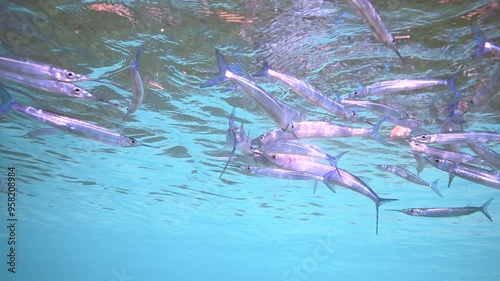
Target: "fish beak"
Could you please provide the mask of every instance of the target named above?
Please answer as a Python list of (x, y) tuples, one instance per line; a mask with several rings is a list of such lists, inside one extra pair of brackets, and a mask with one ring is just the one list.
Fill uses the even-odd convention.
[(154, 146), (142, 143), (139, 145), (153, 148), (160, 149), (162, 148), (159, 146)]
[(404, 211), (403, 210), (393, 209), (385, 209), (385, 211), (395, 211), (404, 213)]

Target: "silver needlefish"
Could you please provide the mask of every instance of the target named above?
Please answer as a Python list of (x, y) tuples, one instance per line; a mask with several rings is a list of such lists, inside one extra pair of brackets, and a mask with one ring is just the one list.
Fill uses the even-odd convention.
[(405, 65), (407, 64), (406, 60), (403, 58), (395, 44), (395, 41), (392, 35), (387, 29), (381, 19), (379, 15), (371, 3), (367, 0), (347, 0), (349, 5), (363, 20), (368, 26), (377, 40), (382, 43), (395, 52)]
[[(425, 158), (434, 166), (439, 169), (447, 172), (453, 175), (478, 184), (498, 189), (500, 189), (500, 173), (497, 173), (466, 164), (460, 164), (452, 162), (448, 160), (430, 156)], [(451, 183), (451, 177), (450, 180), (448, 187)]]
[(2, 101), (2, 105), (0, 108), (0, 114), (4, 114), (10, 110), (20, 111), (54, 127), (78, 136), (110, 145), (126, 147), (133, 147), (142, 145), (149, 146), (141, 143), (130, 137), (125, 136), (111, 130), (83, 121), (73, 118), (64, 116), (29, 106), (18, 105), (11, 97), (4, 87), (0, 86), (0, 96)]
[(386, 209), (389, 211), (395, 211), (404, 213), (411, 216), (432, 217), (455, 217), (464, 216), (472, 214), (476, 212), (482, 212), (489, 220), (493, 222), (491, 217), (487, 210), (488, 206), (494, 198), (491, 198), (484, 204), (480, 207), (474, 207), (470, 206), (466, 207), (452, 207), (430, 208), (411, 208), (398, 210), (390, 209)]
[(320, 181), (324, 183), (331, 191), (335, 193), (334, 185), (325, 180), (323, 176), (319, 176), (311, 173), (289, 170), (283, 169), (270, 167), (258, 166), (244, 165), (239, 168), (246, 172), (254, 175), (270, 177), (285, 179), (298, 180), (311, 180)]
[(411, 118), (407, 118), (401, 119), (393, 117), (387, 116), (385, 116), (385, 121), (394, 125), (402, 127), (407, 128), (413, 131), (417, 131), (426, 132), (426, 131), (422, 129), (423, 124), (422, 121), (415, 119)]
[(420, 178), (409, 171), (401, 167), (393, 165), (381, 164), (375, 166), (382, 171), (386, 171), (396, 175), (408, 181), (412, 182), (416, 184), (430, 187), (435, 193), (441, 197), (443, 197), (443, 196), (436, 186), (439, 180), (440, 179), (436, 179), (433, 183), (429, 183)]
[(363, 87), (350, 95), (350, 98), (363, 98), (369, 96), (386, 95), (399, 92), (411, 91), (421, 89), (427, 88), (440, 85), (448, 86), (453, 92), (457, 92), (454, 85), (455, 74), (450, 80), (440, 79), (401, 79), (384, 81), (375, 83), (371, 85)]
[(270, 95), (263, 89), (253, 82), (230, 71), (224, 58), (220, 52), (215, 50), (219, 69), (218, 75), (209, 80), (202, 85), (201, 88), (210, 87), (228, 80), (233, 81), (257, 102), (257, 103), (271, 119), (275, 121), (282, 130), (289, 132), (293, 132), (293, 126), (291, 118), (287, 112), (275, 98)]
[(254, 150), (258, 150), (264, 153), (269, 154), (275, 153), (288, 154), (295, 154), (302, 155), (314, 158), (323, 159), (329, 161), (332, 166), (336, 166), (338, 161), (347, 151), (342, 153), (337, 156), (334, 156), (324, 152), (321, 148), (316, 146), (300, 142), (283, 140), (279, 140), (281, 141), (271, 142), (264, 145), (260, 145), (251, 148)]
[(273, 130), (261, 135), (252, 141), (252, 145), (266, 144), (280, 140), (290, 140), (306, 138), (331, 138), (346, 137), (363, 136), (368, 135), (386, 146), (387, 142), (383, 139), (379, 133), (379, 128), (384, 120), (384, 118), (370, 128), (364, 128), (347, 126), (327, 121), (306, 121), (294, 123), (293, 134), (285, 132), (281, 130)]
[(410, 117), (410, 114), (406, 112), (396, 108), (386, 105), (371, 101), (366, 100), (350, 99), (344, 99), (340, 101), (342, 104), (359, 107), (363, 108), (372, 112), (376, 114), (377, 116), (382, 117), (387, 116), (400, 119), (405, 119)]
[(35, 88), (49, 93), (56, 94), (61, 94), (67, 96), (76, 98), (91, 99), (110, 104), (117, 107), (122, 107), (122, 106), (113, 102), (96, 97), (89, 92), (74, 84), (70, 83), (56, 81), (50, 80), (39, 79), (28, 76), (21, 75), (8, 71), (0, 70), (0, 78), (4, 78), (11, 81), (21, 84), (25, 86)]
[(295, 155), (277, 154), (266, 155), (271, 163), (281, 168), (295, 171), (311, 173), (322, 177), (331, 184), (337, 184), (351, 190), (359, 193), (371, 199), (376, 204), (376, 234), (378, 234), (378, 220), (379, 206), (385, 203), (398, 200), (399, 199), (393, 199), (381, 198), (367, 185), (360, 179), (347, 171), (339, 168), (311, 161), (302, 160)]
[(132, 96), (132, 100), (131, 104), (127, 108), (127, 112), (122, 121), (124, 121), (129, 115), (133, 113), (139, 108), (142, 103), (144, 96), (144, 91), (143, 82), (140, 74), (138, 70), (138, 61), (142, 52), (142, 45), (138, 50), (134, 59), (130, 67), (131, 69), (131, 82)]
[(69, 70), (56, 67), (52, 65), (23, 59), (16, 59), (5, 57), (0, 56), (0, 69), (20, 74), (29, 76), (35, 78), (56, 81), (72, 83), (77, 82), (88, 81), (93, 80), (89, 77)]
[(414, 141), (409, 141), (408, 143), (412, 151), (425, 153), (425, 154), (439, 158), (446, 159), (453, 162), (458, 163), (470, 164), (484, 166), (488, 166), (488, 163), (480, 158), (466, 153), (460, 152), (451, 151), (426, 145), (426, 144)]
[(313, 86), (298, 79), (275, 71), (271, 69), (267, 62), (264, 61), (263, 69), (252, 75), (255, 76), (270, 76), (278, 79), (286, 84), (296, 93), (305, 98), (315, 105), (333, 114), (346, 119), (353, 120), (358, 120), (358, 117), (355, 111), (341, 104), (319, 90), (313, 87)]
[(431, 134), (423, 134), (411, 137), (411, 140), (424, 143), (466, 143), (489, 142), (500, 142), (500, 133), (496, 132), (488, 131), (461, 131), (459, 132), (450, 132)]
[(478, 46), (478, 48), (472, 55), (473, 57), (477, 57), (482, 55), (488, 52), (490, 52), (494, 54), (498, 57), (500, 58), (500, 46), (493, 43), (486, 37), (480, 29), (478, 24), (476, 23), (471, 24), (471, 29), (474, 36), (474, 38)]

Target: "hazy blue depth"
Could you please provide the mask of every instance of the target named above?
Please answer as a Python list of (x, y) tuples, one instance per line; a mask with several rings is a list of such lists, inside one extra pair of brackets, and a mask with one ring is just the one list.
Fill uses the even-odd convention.
[[(18, 111), (0, 115), (0, 185), (7, 183), (8, 167), (16, 167), (16, 273), (8, 272), (8, 194), (0, 192), (0, 281), (72, 281), (291, 280), (392, 280), (439, 281), (500, 280), (500, 191), (455, 177), (450, 189), (446, 187), (449, 174), (427, 165), (420, 176), (430, 183), (438, 178), (442, 199), (429, 189), (376, 169), (373, 164), (396, 164), (416, 173), (417, 164), (405, 142), (392, 141), (389, 148), (368, 137), (309, 140), (334, 156), (346, 151), (338, 166), (360, 177), (382, 197), (399, 199), (380, 208), (379, 235), (375, 235), (375, 207), (368, 198), (338, 186), (336, 195), (319, 183), (315, 194), (313, 182), (249, 176), (230, 166), (222, 178), (218, 178), (232, 147), (225, 142), (229, 113), (236, 106), (236, 124), (243, 123), (251, 138), (277, 127), (249, 96), (235, 90), (231, 83), (204, 89), (199, 86), (218, 72), (214, 49), (220, 50), (236, 73), (255, 73), (265, 59), (276, 70), (298, 78), (333, 96), (345, 96), (366, 85), (385, 80), (408, 78), (449, 78), (458, 73), (456, 86), (464, 97), (470, 97), (489, 80), (500, 60), (490, 53), (472, 60), (471, 55), (477, 47), (469, 26), (483, 14), (482, 32), (500, 44), (500, 5), (486, 1), (386, 1), (372, 0), (408, 64), (404, 65), (394, 52), (375, 40), (365, 23), (342, 1), (284, 1), (262, 0), (198, 1), (192, 0), (152, 1), (0, 0), (0, 56), (19, 57), (50, 64), (114, 83), (84, 82), (77, 84), (101, 98), (128, 106), (131, 99), (129, 67), (140, 45), (144, 50), (138, 66), (144, 82), (145, 97), (141, 108), (122, 123), (125, 110), (91, 100), (80, 100), (51, 94), (1, 79), (17, 102), (90, 122), (119, 132), (160, 149), (141, 146), (132, 148), (115, 147), (68, 134), (31, 137), (28, 132), (49, 126)], [(453, 93), (445, 86), (391, 95), (377, 101), (400, 107), (422, 120), (426, 131), (438, 132)], [(384, 210), (417, 207), (479, 206), (495, 197), (488, 210), (495, 222), (491, 222), (480, 212), (460, 218), (421, 218)], [(266, 78), (255, 80), (267, 91), (306, 112), (310, 120), (329, 118), (343, 124), (367, 128), (369, 124), (347, 122), (321, 110), (276, 81)], [(500, 131), (500, 98), (498, 94), (488, 105), (467, 110), (464, 129)], [(232, 165), (255, 164), (250, 157), (236, 157)], [(383, 123), (381, 133), (388, 140), (393, 125)], [(374, 124), (380, 119), (360, 109), (360, 114)], [(499, 143), (489, 143), (489, 147), (500, 153)]]

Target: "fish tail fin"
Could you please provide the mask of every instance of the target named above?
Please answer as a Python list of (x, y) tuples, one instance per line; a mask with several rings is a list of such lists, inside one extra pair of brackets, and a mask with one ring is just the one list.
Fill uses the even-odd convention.
[(490, 215), (487, 210), (487, 208), (491, 202), (494, 198), (489, 199), (486, 203), (485, 202), (481, 208), (481, 212), (491, 221), (493, 222), (493, 221)]
[(220, 178), (221, 178), (231, 161), (235, 154), (236, 146), (235, 144), (232, 149), (231, 153), (222, 171), (219, 177)]
[(326, 180), (323, 181), (326, 186), (334, 193), (336, 193), (335, 187), (334, 184), (330, 183)]
[(388, 117), (385, 117), (375, 124), (371, 129), (371, 137), (373, 138), (382, 144), (386, 146), (390, 146), (389, 145), (385, 139), (381, 136), (379, 130), (382, 123), (388, 120)]
[(9, 93), (1, 83), (0, 84), (0, 98), (1, 102), (0, 107), (0, 115), (2, 115), (6, 113), (11, 110), (11, 105), (15, 103), (15, 101), (14, 101)]
[(336, 170), (340, 177), (341, 178), (342, 178), (340, 173), (338, 169), (338, 162), (342, 156), (346, 153), (348, 152), (346, 151), (345, 151), (336, 156), (332, 156), (328, 154), (326, 154), (326, 155), (328, 159), (327, 159), (330, 163), (331, 166), (335, 167)]
[(387, 203), (394, 201), (398, 201), (400, 199), (383, 198), (379, 198), (378, 203), (376, 205), (376, 235), (378, 235), (378, 231), (379, 213), (379, 207), (384, 204)]
[(225, 75), (229, 68), (223, 56), (220, 52), (221, 51), (215, 50), (216, 55), (218, 64), (219, 71), (217, 75), (204, 83), (204, 84), (201, 85), (201, 88), (211, 87), (212, 86), (222, 83), (227, 80), (226, 76)]
[(435, 193), (441, 197), (443, 197), (442, 193), (437, 189), (437, 184), (439, 181), (439, 179), (436, 179), (436, 180), (432, 182), (429, 186)]
[(460, 98), (460, 94), (458, 90), (457, 90), (455, 86), (455, 82), (458, 76), (458, 72), (457, 74), (454, 74), (450, 79), (446, 80), (446, 84), (455, 94), (457, 98)]
[(448, 186), (446, 187), (450, 188), (452, 182), (455, 177), (455, 175), (454, 175), (450, 173), (449, 172), (449, 177)]
[(485, 48), (485, 43), (489, 42), (489, 40), (482, 32), (479, 27), (477, 23), (473, 23), (471, 26), (471, 29), (474, 36), (474, 38), (478, 46), (478, 48), (473, 52), (472, 57), (477, 57), (482, 55), (488, 52), (489, 50)]
[(131, 68), (137, 71), (138, 63), (140, 56), (142, 52), (142, 47), (141, 45), (137, 51), (136, 55), (131, 65)]
[(253, 74), (252, 75), (252, 76), (257, 77), (269, 76), (269, 75), (268, 71), (271, 69), (267, 61), (264, 61), (263, 64), (263, 68), (257, 72)]

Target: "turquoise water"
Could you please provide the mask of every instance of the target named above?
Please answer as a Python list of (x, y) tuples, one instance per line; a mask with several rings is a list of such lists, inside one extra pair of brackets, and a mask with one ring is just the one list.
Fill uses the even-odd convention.
[[(276, 127), (248, 96), (225, 88), (231, 84), (202, 89), (198, 86), (217, 73), (214, 49), (219, 48), (233, 68), (254, 73), (265, 58), (277, 70), (301, 79), (328, 93), (346, 95), (365, 85), (390, 79), (432, 77), (449, 78), (458, 72), (457, 87), (465, 98), (470, 96), (491, 77), (499, 61), (491, 53), (475, 60), (469, 56), (477, 48), (470, 31), (470, 23), (483, 16), (483, 32), (494, 41), (500, 37), (499, 11), (486, 1), (373, 1), (401, 51), (411, 64), (405, 66), (391, 50), (376, 42), (366, 26), (343, 1), (112, 1), (108, 2), (60, 0), (44, 1), (0, 1), (0, 54), (49, 63), (120, 84), (116, 86), (88, 81), (78, 84), (98, 96), (127, 106), (131, 98), (129, 65), (140, 45), (144, 46), (139, 68), (146, 88), (143, 106), (126, 122), (120, 122), (126, 111), (101, 103), (52, 95), (3, 80), (18, 103), (46, 109), (113, 129), (160, 149), (145, 147), (126, 148), (115, 147), (66, 134), (30, 137), (26, 133), (47, 125), (14, 111), (0, 117), (0, 175), (5, 185), (9, 167), (15, 167), (18, 192), (16, 199), (16, 273), (9, 272), (7, 193), (0, 193), (0, 280), (103, 280), (107, 281), (164, 280), (432, 280), (441, 281), (500, 280), (500, 239), (498, 190), (456, 178), (448, 190), (448, 174), (429, 166), (419, 175), (428, 182), (437, 179), (444, 198), (437, 197), (432, 191), (376, 169), (372, 164), (398, 164), (416, 173), (416, 164), (406, 144), (394, 141), (389, 148), (367, 137), (310, 141), (334, 155), (347, 151), (338, 166), (364, 179), (381, 196), (400, 200), (381, 207), (379, 235), (375, 235), (375, 204), (365, 197), (338, 186), (336, 195), (319, 183), (315, 194), (313, 182), (248, 176), (231, 167), (218, 179), (231, 147), (226, 144), (227, 119), (235, 106), (237, 119), (253, 137)], [(411, 112), (424, 122), (426, 131), (438, 131), (451, 92), (443, 86), (407, 94), (395, 94), (382, 100)], [(413, 217), (383, 210), (422, 207), (480, 206), (490, 198), (495, 198), (489, 207), (494, 223), (479, 212), (466, 217), (437, 219)], [(500, 103), (497, 95), (487, 106), (468, 109), (465, 128), (500, 131)], [(293, 105), (301, 107), (312, 120), (329, 116), (271, 79), (259, 79), (259, 85)], [(252, 164), (251, 160), (236, 156), (235, 165)], [(392, 126), (382, 125), (382, 134), (388, 139)], [(498, 142), (489, 146), (498, 152)], [(371, 123), (378, 120), (367, 114)], [(485, 10), (494, 10), (489, 17)]]

